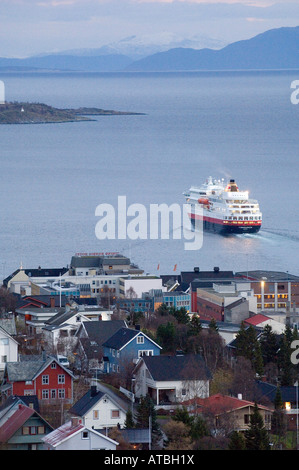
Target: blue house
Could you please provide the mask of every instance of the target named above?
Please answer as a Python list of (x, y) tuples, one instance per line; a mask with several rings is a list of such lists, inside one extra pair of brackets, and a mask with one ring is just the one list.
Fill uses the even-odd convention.
[(162, 348), (140, 330), (123, 327), (121, 328), (103, 343), (104, 369), (106, 373), (120, 372), (122, 370), (129, 364), (136, 364), (139, 358), (143, 356), (155, 356), (160, 355), (160, 351)]

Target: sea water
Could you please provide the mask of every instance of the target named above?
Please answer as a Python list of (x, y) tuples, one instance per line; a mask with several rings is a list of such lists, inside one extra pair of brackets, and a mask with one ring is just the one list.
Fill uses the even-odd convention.
[[(140, 115), (96, 116), (94, 121), (57, 124), (0, 125), (0, 202), (0, 278), (6, 277), (22, 264), (26, 268), (67, 266), (75, 252), (116, 252), (124, 253), (148, 273), (169, 274), (198, 267), (205, 271), (217, 266), (221, 269), (240, 271), (260, 269), (284, 271), (299, 275), (298, 257), (299, 231), (297, 216), (298, 190), (298, 139), (299, 107), (291, 103), (291, 82), (299, 78), (299, 71), (282, 72), (165, 73), (73, 74), (3, 74), (0, 79), (5, 83), (6, 101), (41, 102), (60, 108), (94, 107), (140, 113)], [(128, 204), (184, 204), (183, 192), (193, 185), (201, 185), (210, 175), (218, 179), (234, 178), (240, 189), (249, 190), (251, 198), (258, 199), (263, 215), (262, 229), (257, 235), (233, 235), (229, 237), (208, 233), (204, 234), (202, 248), (188, 252), (184, 246), (184, 239), (160, 239), (129, 239), (99, 240), (95, 233), (97, 218), (94, 211), (99, 204), (108, 203), (117, 208), (117, 196), (126, 196)]]

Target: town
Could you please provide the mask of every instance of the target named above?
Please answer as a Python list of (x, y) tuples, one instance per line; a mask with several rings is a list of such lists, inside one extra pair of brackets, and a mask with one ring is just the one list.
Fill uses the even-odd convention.
[(192, 266), (189, 271), (178, 271), (176, 265), (170, 274), (148, 275), (129, 258), (117, 252), (75, 253), (66, 267), (20, 267), (4, 279), (0, 291), (0, 450), (167, 450), (298, 450), (298, 360), (293, 360), (299, 341), (299, 277), (290, 273), (264, 270), (234, 272), (217, 266), (204, 270), (199, 266)]

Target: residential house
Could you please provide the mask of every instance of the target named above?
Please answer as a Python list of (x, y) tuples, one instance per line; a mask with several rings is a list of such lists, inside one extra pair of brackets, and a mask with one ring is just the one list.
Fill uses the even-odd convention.
[[(201, 413), (205, 418), (212, 420), (211, 424), (215, 435), (220, 434), (224, 432), (228, 433), (234, 430), (237, 431), (244, 431), (248, 429), (250, 424), (250, 417), (253, 413), (255, 403), (247, 400), (243, 400), (241, 396), (237, 398), (220, 394), (216, 394), (205, 398), (198, 398), (184, 402), (184, 406), (186, 406), (190, 413)], [(260, 404), (256, 404), (262, 417), (267, 430), (271, 430), (271, 418), (273, 411), (271, 408)]]
[(2, 327), (0, 325), (0, 374), (3, 370), (4, 371), (6, 363), (9, 362), (13, 362), (18, 360), (18, 344), (16, 340)]
[(55, 315), (45, 321), (45, 325), (42, 329), (42, 333), (45, 349), (49, 352), (56, 351), (59, 344), (59, 351), (67, 356), (72, 354), (74, 348), (77, 342), (75, 334), (82, 322), (92, 321), (82, 313), (85, 311), (80, 311), (80, 309), (76, 309), (66, 308), (67, 309), (62, 309)]
[(81, 423), (89, 428), (101, 430), (105, 433), (109, 428), (118, 427), (123, 428), (126, 419), (126, 415), (130, 403), (120, 398), (111, 392), (110, 392), (105, 389), (98, 390), (97, 385), (92, 385), (90, 389), (73, 405), (69, 412), (72, 417), (78, 417)]
[(170, 356), (165, 355), (149, 356), (143, 356), (137, 364), (133, 372), (135, 379), (135, 396), (139, 398), (143, 396), (149, 395), (157, 408), (161, 408), (172, 409), (186, 400), (196, 397), (207, 397), (209, 394), (209, 383), (211, 379), (211, 374), (204, 362), (202, 356), (198, 355), (189, 354)]
[(66, 369), (55, 357), (41, 357), (31, 360), (30, 356), (24, 356), (29, 359), (18, 362), (12, 362), (6, 363), (2, 383), (0, 388), (0, 392), (7, 397), (11, 395), (37, 395), (38, 399), (45, 403), (50, 403), (60, 401), (67, 403), (72, 403), (73, 399), (73, 376), (70, 370)]
[(103, 360), (103, 343), (122, 327), (128, 326), (124, 320), (112, 320), (110, 321), (101, 321), (97, 322), (95, 321), (83, 322), (76, 333), (76, 337), (78, 341), (75, 352), (75, 367), (78, 369), (84, 369), (89, 370), (94, 368), (98, 368), (104, 371)]
[(260, 328), (262, 329), (266, 327), (264, 326), (271, 326), (272, 332), (279, 335), (284, 333), (286, 326), (285, 324), (275, 320), (270, 317), (260, 313), (255, 315), (254, 315), (244, 320), (244, 324), (249, 326), (250, 324), (254, 327)]
[(78, 418), (74, 418), (72, 419), (53, 431), (43, 438), (44, 450), (82, 451), (87, 450), (116, 450), (118, 443), (115, 441), (95, 430), (84, 425), (79, 422)]
[(43, 450), (43, 438), (54, 429), (52, 427), (33, 407), (25, 405), (21, 398), (14, 397), (14, 400), (9, 400), (1, 407), (0, 414), (0, 450)]
[(160, 354), (161, 347), (139, 329), (121, 328), (103, 343), (103, 352), (104, 356), (105, 372), (110, 373), (124, 371), (126, 367), (131, 367), (135, 363), (143, 356), (156, 356)]
[(63, 276), (69, 272), (68, 268), (44, 268), (46, 269), (40, 267), (31, 269), (26, 269), (21, 266), (17, 270), (3, 280), (3, 285), (11, 292), (22, 293), (22, 288), (25, 296), (29, 294), (28, 289), (32, 280), (36, 278), (49, 279), (56, 279)]
[[(297, 429), (297, 418), (299, 414), (298, 388), (294, 385), (295, 386), (280, 386), (280, 392), (283, 405), (283, 409), (285, 413), (287, 419), (288, 429), (293, 431)], [(266, 382), (262, 380), (258, 380), (260, 381), (256, 381), (257, 391), (257, 395), (259, 402), (266, 404), (274, 409), (275, 401), (278, 387), (275, 385)]]

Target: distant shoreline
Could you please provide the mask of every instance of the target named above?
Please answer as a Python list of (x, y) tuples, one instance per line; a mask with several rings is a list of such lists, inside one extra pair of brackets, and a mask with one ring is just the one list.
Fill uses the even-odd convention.
[(81, 107), (77, 109), (60, 109), (41, 103), (11, 102), (0, 104), (0, 124), (35, 124), (60, 123), (86, 121), (93, 121), (97, 120), (88, 116), (109, 116), (132, 115), (144, 115), (144, 113), (127, 112), (111, 110), (106, 110), (93, 107)]

